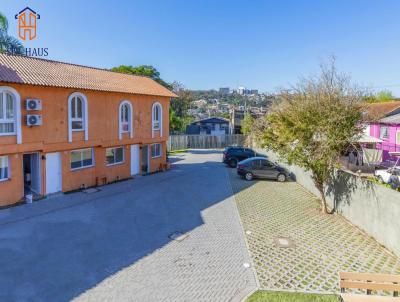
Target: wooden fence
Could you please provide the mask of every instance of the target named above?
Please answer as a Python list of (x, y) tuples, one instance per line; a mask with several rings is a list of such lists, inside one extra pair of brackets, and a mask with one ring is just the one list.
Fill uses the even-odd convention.
[(222, 135), (218, 136), (210, 135), (171, 135), (168, 140), (167, 147), (168, 151), (180, 150), (185, 149), (219, 149), (224, 148), (228, 146), (242, 146), (246, 144), (246, 135), (238, 134), (232, 134), (230, 135)]

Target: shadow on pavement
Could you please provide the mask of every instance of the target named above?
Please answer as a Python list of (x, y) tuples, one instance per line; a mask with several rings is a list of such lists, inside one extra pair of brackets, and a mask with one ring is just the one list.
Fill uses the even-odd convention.
[[(2, 225), (0, 231), (0, 301), (68, 301), (76, 297), (105, 279), (169, 243), (171, 234), (177, 231), (183, 233), (193, 230), (204, 223), (201, 212), (231, 196), (232, 192), (226, 173), (226, 167), (220, 162), (181, 163), (177, 160), (170, 171), (102, 187), (100, 192), (90, 194), (76, 193), (53, 198), (30, 205), (7, 209), (2, 218), (6, 217), (8, 222)], [(210, 154), (216, 152), (207, 150), (191, 150), (192, 154)], [(243, 182), (246, 186), (252, 184)]]

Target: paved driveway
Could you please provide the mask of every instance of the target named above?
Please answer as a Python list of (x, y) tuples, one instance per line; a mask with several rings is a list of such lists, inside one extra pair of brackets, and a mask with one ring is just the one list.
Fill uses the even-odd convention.
[(248, 182), (244, 181), (237, 176), (234, 170), (228, 170), (231, 179), (236, 201), (246, 233), (247, 240), (253, 260), (261, 289), (288, 290), (312, 292), (339, 292), (338, 271), (346, 271), (400, 274), (400, 259), (389, 252), (372, 238), (350, 223), (340, 215), (332, 215), (322, 214), (320, 210), (320, 203), (317, 199), (298, 184), (294, 182), (281, 183), (263, 180)]
[[(197, 151), (185, 155), (179, 156), (171, 171), (135, 179), (104, 187), (98, 192), (90, 194), (80, 193), (69, 194), (35, 203), (0, 211), (0, 301), (68, 301), (72, 299), (84, 301), (237, 301), (257, 287), (252, 268), (247, 268), (243, 265), (250, 262), (226, 169), (220, 162), (221, 154)], [(173, 240), (168, 236), (178, 231), (187, 236), (181, 241)]]

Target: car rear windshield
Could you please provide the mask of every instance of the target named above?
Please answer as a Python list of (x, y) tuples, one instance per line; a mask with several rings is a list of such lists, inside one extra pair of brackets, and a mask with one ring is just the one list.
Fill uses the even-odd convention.
[(241, 164), (248, 164), (252, 162), (253, 161), (255, 160), (253, 158), (249, 158), (244, 160), (238, 163)]
[(234, 152), (238, 151), (238, 150), (242, 151), (243, 149), (244, 148), (236, 147), (230, 147), (226, 149), (227, 151)]

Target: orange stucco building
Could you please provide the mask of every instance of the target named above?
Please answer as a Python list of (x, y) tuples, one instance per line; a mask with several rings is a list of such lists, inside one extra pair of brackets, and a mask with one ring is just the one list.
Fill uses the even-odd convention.
[(162, 168), (166, 162), (166, 143), (169, 133), (169, 120), (168, 116), (170, 97), (176, 97), (173, 93), (149, 78), (118, 73), (100, 69), (22, 56), (0, 54), (0, 206), (6, 206), (21, 201), (28, 195), (41, 196), (100, 185), (128, 178), (133, 175), (154, 172)]

